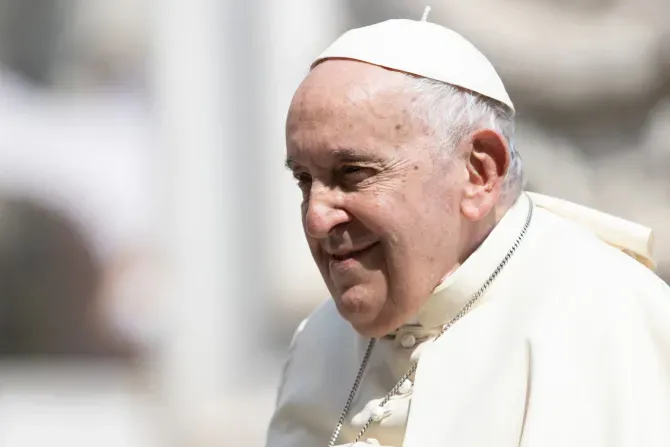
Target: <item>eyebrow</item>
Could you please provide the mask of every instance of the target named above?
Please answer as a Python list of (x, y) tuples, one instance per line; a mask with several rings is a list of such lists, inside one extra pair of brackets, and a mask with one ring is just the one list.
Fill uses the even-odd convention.
[(293, 171), (295, 167), (295, 160), (291, 157), (287, 157), (285, 163), (285, 168), (291, 171)]
[[(338, 149), (331, 152), (331, 157), (340, 162), (374, 162), (378, 163), (382, 160), (380, 158), (358, 150), (352, 149)], [(295, 168), (296, 160), (292, 157), (286, 157), (285, 166), (288, 170), (294, 170)]]

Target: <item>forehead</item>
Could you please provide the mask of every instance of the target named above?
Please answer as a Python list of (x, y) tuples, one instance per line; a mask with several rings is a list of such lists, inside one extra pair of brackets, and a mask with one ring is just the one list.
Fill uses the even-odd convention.
[(287, 156), (298, 161), (303, 158), (327, 158), (347, 156), (354, 152), (369, 154), (373, 153), (381, 157), (395, 155), (411, 146), (414, 140), (425, 136), (427, 129), (417, 120), (413, 118), (410, 108), (413, 98), (404, 87), (407, 81), (404, 75), (367, 64), (350, 61), (328, 61), (316, 67), (306, 78), (296, 92), (289, 110), (286, 132), (287, 142)]

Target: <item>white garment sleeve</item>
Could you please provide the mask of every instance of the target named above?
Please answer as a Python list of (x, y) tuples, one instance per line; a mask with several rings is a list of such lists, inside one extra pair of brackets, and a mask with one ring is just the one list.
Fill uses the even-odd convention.
[(306, 318), (299, 324), (294, 333), (288, 349), (288, 354), (281, 374), (276, 397), (275, 406), (276, 407), (268, 428), (266, 443), (266, 447), (275, 447), (273, 432), (278, 429), (278, 421), (282, 418), (278, 406), (281, 400), (285, 383), (287, 379), (287, 372), (293, 356), (294, 349), (299, 338), (307, 323), (308, 319)]

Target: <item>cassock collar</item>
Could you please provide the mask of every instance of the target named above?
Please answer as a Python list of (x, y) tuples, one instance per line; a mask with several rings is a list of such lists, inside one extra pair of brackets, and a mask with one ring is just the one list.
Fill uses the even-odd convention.
[[(453, 319), (481, 287), (498, 266), (519, 236), (526, 221), (531, 203), (525, 192), (506, 213), (479, 247), (451, 274), (435, 289), (429, 300), (420, 310), (411, 323), (418, 324), (427, 330), (445, 325)], [(475, 304), (479, 304), (485, 298), (484, 294)]]
[[(655, 265), (652, 255), (652, 245), (653, 237), (651, 229), (592, 209), (561, 200), (535, 193), (524, 192), (473, 254), (435, 289), (428, 301), (412, 319), (399, 329), (415, 331), (422, 329), (432, 332), (448, 323), (456, 316), (494, 271), (518, 238), (525, 223), (531, 205), (535, 205), (585, 228), (603, 241), (621, 250), (652, 269)], [(480, 304), (486, 298), (485, 294), (474, 305)], [(399, 332), (394, 332), (389, 336), (394, 336)], [(501, 274), (505, 272), (504, 267)]]

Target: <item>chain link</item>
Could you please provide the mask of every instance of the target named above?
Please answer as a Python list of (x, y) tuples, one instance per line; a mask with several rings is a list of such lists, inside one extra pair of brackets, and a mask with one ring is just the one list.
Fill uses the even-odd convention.
[[(526, 234), (533, 216), (533, 203), (530, 201), (530, 206), (526, 220), (519, 235), (513, 245), (490, 276), (453, 319), (447, 323), (434, 339), (434, 341), (438, 339), (458, 321), (469, 312), (472, 307), (490, 286), (502, 270), (507, 264), (519, 246)], [(371, 339), (369, 342), (351, 390), (329, 442), (328, 447), (334, 447), (358, 390), (375, 344), (377, 339)], [(411, 367), (401, 378), (378, 405), (379, 407), (383, 407), (392, 397), (396, 395), (403, 383), (407, 380), (415, 373), (418, 366), (418, 360)], [(352, 444), (359, 442), (363, 435), (374, 421), (373, 415), (371, 416), (358, 433)]]

